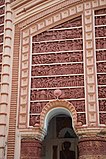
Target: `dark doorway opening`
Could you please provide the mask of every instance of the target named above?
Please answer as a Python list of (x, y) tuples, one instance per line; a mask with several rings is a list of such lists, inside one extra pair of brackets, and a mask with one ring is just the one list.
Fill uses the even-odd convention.
[(64, 114), (60, 114), (52, 118), (49, 123), (48, 128), (47, 134), (43, 142), (42, 149), (42, 159), (73, 159), (77, 159), (78, 157), (77, 147), (78, 143), (78, 138), (73, 128), (72, 119), (72, 118)]

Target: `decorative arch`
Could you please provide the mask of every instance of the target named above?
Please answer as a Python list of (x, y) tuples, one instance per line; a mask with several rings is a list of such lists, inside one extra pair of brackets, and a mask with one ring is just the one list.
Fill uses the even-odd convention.
[(62, 113), (72, 117), (72, 122), (74, 130), (76, 125), (77, 125), (77, 113), (74, 106), (72, 105), (73, 104), (65, 100), (53, 100), (46, 104), (41, 113), (40, 118), (40, 126), (41, 128), (46, 130), (47, 131), (48, 124), (49, 122), (53, 117)]

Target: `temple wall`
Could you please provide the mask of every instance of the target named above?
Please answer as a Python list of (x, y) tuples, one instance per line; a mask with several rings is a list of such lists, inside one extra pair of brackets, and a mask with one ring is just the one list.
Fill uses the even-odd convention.
[[(1, 98), (0, 112), (4, 123), (0, 123), (1, 128), (7, 129), (7, 135), (4, 130), (0, 136), (2, 139), (3, 143), (0, 148), (0, 153), (9, 159), (12, 158), (16, 159), (23, 158), (21, 159), (28, 158), (32, 155), (32, 159), (36, 154), (36, 159), (40, 159), (40, 153), (41, 143), (46, 133), (45, 126), (45, 119), (49, 112), (56, 108), (60, 107), (65, 109), (70, 112), (75, 130), (80, 140), (79, 141), (79, 159), (94, 159), (98, 155), (101, 159), (106, 157), (106, 153), (105, 148), (102, 155), (101, 153), (101, 146), (105, 147), (106, 119), (106, 51), (106, 17), (105, 0), (87, 1), (82, 2), (78, 0), (56, 1), (52, 1), (48, 0), (48, 3), (42, 0), (38, 3), (31, 1), (30, 3), (26, 0), (26, 3), (18, 1), (11, 1), (11, 3), (7, 0), (0, 8), (0, 12), (4, 15), (4, 5), (6, 8), (5, 15), (5, 30), (3, 27), (4, 25), (4, 16), (0, 16), (0, 62), (0, 76)], [(33, 154), (30, 147), (31, 143), (36, 150)], [(86, 144), (88, 145), (87, 154), (83, 152)], [(98, 154), (93, 154), (96, 148), (98, 148)], [(58, 90), (60, 94), (56, 94), (54, 90)], [(3, 37), (4, 35), (4, 52), (3, 49)], [(89, 144), (92, 146), (92, 153), (91, 150)], [(96, 139), (94, 141), (92, 136)], [(3, 35), (3, 29), (5, 33)]]

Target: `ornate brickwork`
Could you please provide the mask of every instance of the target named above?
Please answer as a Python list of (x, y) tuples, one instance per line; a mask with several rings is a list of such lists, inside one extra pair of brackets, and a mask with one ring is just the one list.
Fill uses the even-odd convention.
[(100, 100), (99, 103), (99, 110), (102, 111), (106, 111), (106, 100)]
[(71, 62), (82, 62), (83, 60), (83, 55), (81, 51), (79, 52), (70, 52), (72, 53), (68, 52), (63, 52), (57, 53), (53, 54), (55, 53), (47, 54), (39, 54), (41, 55), (37, 54), (32, 55), (32, 62), (33, 66), (35, 64), (42, 64), (49, 63), (47, 64), (52, 63), (63, 63), (68, 62), (66, 63)]
[[(63, 94), (59, 97), (61, 98), (70, 99), (80, 99), (85, 98), (83, 86), (84, 86), (83, 65), (83, 54), (82, 33), (82, 23), (81, 16), (77, 18), (69, 21), (59, 25), (47, 31), (37, 35), (32, 38), (32, 69), (31, 67), (32, 72), (31, 87), (32, 89), (30, 98), (33, 103), (33, 105), (31, 103), (30, 113), (35, 112), (36, 112), (36, 102), (34, 105), (34, 101), (35, 102), (39, 100), (42, 101), (46, 100), (48, 101), (54, 99), (55, 99), (54, 93), (54, 89), (61, 88)], [(35, 123), (36, 119), (36, 115), (34, 116), (30, 115), (30, 125), (35, 125), (31, 123)], [(84, 106), (84, 102), (83, 105), (79, 105), (79, 110), (85, 110)], [(85, 124), (86, 120), (85, 119), (85, 114), (84, 116), (80, 118), (85, 121), (81, 122)], [(75, 87), (78, 86), (79, 88), (72, 88), (70, 87)], [(41, 108), (40, 106), (40, 112), (41, 110), (42, 106)]]
[[(62, 70), (65, 65), (65, 60), (67, 65), (71, 67), (71, 62), (73, 66), (74, 65), (82, 65), (84, 68), (83, 61), (84, 60), (83, 53), (83, 47), (86, 46), (85, 50), (86, 60), (87, 65), (85, 73), (87, 72), (87, 85), (90, 84), (87, 88), (89, 95), (87, 96), (89, 103), (85, 105), (88, 107), (81, 110), (88, 111), (93, 110), (92, 114), (93, 118), (91, 122), (96, 121), (96, 112), (95, 114), (97, 104), (95, 101), (96, 97), (94, 93), (95, 89), (96, 81), (93, 75), (94, 71), (94, 63), (93, 57), (94, 59), (92, 44), (92, 29), (93, 25), (92, 20), (93, 13), (91, 7), (91, 5), (93, 9), (99, 5), (104, 6), (105, 2), (100, 0), (95, 2), (84, 2), (84, 6), (82, 3), (68, 8), (60, 12), (55, 14), (56, 15), (49, 16), (45, 19), (41, 20), (36, 23), (34, 22), (37, 19), (42, 15), (42, 13), (27, 20), (19, 24), (19, 28), (23, 26), (22, 37), (22, 61), (21, 78), (21, 82), (20, 105), (20, 114), (19, 123), (21, 123), (20, 127), (25, 127), (27, 109), (28, 97), (27, 91), (29, 91), (28, 86), (29, 81), (28, 76), (30, 75), (29, 70), (29, 53), (31, 49), (29, 45), (30, 39), (29, 37), (32, 36), (32, 43), (33, 49), (32, 47), (33, 52), (32, 57), (32, 67), (31, 69), (35, 68), (39, 68), (37, 74), (36, 74), (34, 70), (34, 75), (31, 79), (31, 87), (32, 91), (36, 90), (45, 92), (47, 87), (47, 89), (51, 88), (51, 90), (55, 89), (57, 84), (59, 88), (63, 86), (63, 90), (65, 85), (59, 84), (61, 85), (55, 83), (56, 80), (60, 79), (60, 74), (53, 74), (52, 69), (51, 68), (57, 64), (58, 70), (61, 68), (58, 64), (58, 60), (60, 65), (62, 65)], [(82, 45), (82, 35), (81, 31), (82, 27), (82, 21), (79, 21), (80, 17), (76, 18), (72, 21), (66, 20), (70, 15), (74, 15), (82, 11), (85, 6), (85, 12), (84, 19), (86, 19), (84, 22), (84, 34), (87, 41), (85, 46)], [(43, 74), (41, 70), (41, 75), (37, 75), (39, 74), (41, 69), (43, 70), (43, 64), (44, 66), (44, 70), (48, 67), (50, 71), (49, 74)], [(39, 101), (31, 101), (30, 105), (38, 103), (41, 105), (48, 102), (47, 100), (43, 101), (43, 100)], [(82, 88), (82, 82), (77, 82), (76, 80), (75, 84), (71, 83), (71, 87), (77, 86)], [(77, 77), (77, 75), (80, 77), (84, 75), (84, 71), (79, 75), (79, 73), (74, 75), (74, 71), (71, 75)], [(28, 28), (24, 28), (25, 24), (31, 23), (29, 22), (33, 22)], [(38, 90), (38, 86), (35, 81), (39, 82), (43, 82)], [(81, 48), (79, 50), (75, 50), (76, 48), (77, 40), (79, 45), (77, 49)], [(53, 86), (48, 82), (50, 79), (53, 83)], [(67, 22), (60, 24), (62, 19)], [(47, 10), (47, 12), (44, 12), (44, 15), (48, 13), (51, 10)], [(91, 121), (91, 114), (89, 114), (89, 118)], [(51, 29), (50, 28), (55, 25), (56, 22), (56, 26)], [(72, 77), (67, 73), (67, 80), (68, 76)], [(74, 101), (77, 99), (71, 99), (70, 100)], [(67, 32), (70, 36), (68, 38)], [(69, 47), (71, 50), (65, 48)], [(37, 109), (33, 107), (34, 111)], [(70, 27), (67, 30), (66, 27)], [(67, 35), (68, 39), (65, 39)], [(70, 46), (70, 40), (72, 44)], [(66, 50), (62, 51), (62, 49), (66, 49)], [(32, 105), (30, 111), (32, 111)], [(42, 108), (38, 109), (41, 111)], [(67, 58), (70, 56), (72, 58)], [(79, 100), (84, 100), (83, 98)], [(63, 3), (60, 5), (63, 6)], [(73, 30), (73, 33), (70, 31)], [(77, 35), (74, 33), (77, 32)], [(69, 3), (67, 0), (67, 4)], [(59, 7), (61, 6), (57, 6), (57, 8)], [(56, 52), (54, 51), (56, 48)], [(62, 76), (62, 80), (64, 79)], [(47, 39), (44, 38), (47, 37)], [(42, 81), (41, 79), (42, 76)], [(78, 105), (77, 108), (78, 110)]]
[[(44, 117), (39, 121), (39, 117), (40, 113), (45, 115), (45, 111), (44, 107), (47, 101), (43, 100), (33, 101), (32, 100), (30, 104), (31, 106), (28, 110), (28, 103), (30, 99), (29, 95), (30, 89), (30, 69), (29, 71), (30, 66), (42, 68), (42, 64), (46, 66), (50, 64), (50, 67), (57, 65), (59, 57), (59, 64), (58, 70), (60, 69), (60, 65), (64, 66), (67, 65), (71, 68), (71, 64), (76, 66), (77, 64), (81, 66), (87, 68), (83, 72), (83, 68), (81, 73), (77, 73), (75, 74), (71, 72), (71, 75), (67, 74), (63, 74), (62, 79), (63, 80), (63, 76), (71, 79), (75, 77), (75, 83), (70, 83), (71, 86), (67, 85), (68, 88), (62, 88), (61, 90), (69, 89), (74, 91), (74, 88), (70, 88), (75, 86), (79, 89), (82, 89), (82, 93), (81, 95), (84, 99), (74, 98), (76, 99), (69, 99), (76, 105), (71, 109), (67, 108), (71, 112), (75, 122), (77, 121), (77, 116), (75, 113), (75, 107), (79, 112), (78, 118), (82, 124), (89, 124), (96, 123), (98, 115), (96, 113), (98, 105), (95, 99), (97, 99), (95, 85), (97, 85), (94, 75), (95, 73), (95, 65), (94, 50), (95, 50), (93, 46), (94, 36), (92, 32), (93, 28), (93, 9), (96, 9), (105, 5), (105, 0), (86, 1), (74, 0), (67, 0), (58, 5), (48, 9), (43, 10), (36, 14), (36, 10), (29, 15), (28, 10), (23, 10), (23, 13), (16, 8), (16, 11), (13, 10), (15, 14), (15, 18), (14, 24), (21, 23), (17, 25), (22, 28), (20, 32), (17, 27), (16, 34), (16, 38), (14, 44), (13, 71), (13, 80), (11, 104), (10, 114), (11, 116), (9, 125), (8, 146), (8, 158), (14, 158), (14, 151), (15, 135), (16, 125), (17, 99), (17, 94), (19, 98), (19, 114), (17, 115), (19, 118), (19, 128), (27, 128), (28, 119), (30, 118), (30, 125), (34, 126), (43, 122)], [(6, 106), (8, 103), (8, 94), (9, 76), (11, 72), (9, 63), (11, 51), (11, 45), (8, 46), (7, 44), (11, 44), (11, 39), (13, 36), (8, 36), (8, 31), (11, 35), (11, 17), (12, 13), (9, 9), (6, 13), (6, 34), (5, 53), (5, 57), (3, 58), (9, 61), (3, 64), (3, 81), (4, 81), (2, 89), (2, 106), (3, 106), (1, 110), (5, 111), (7, 107)], [(96, 39), (97, 53), (98, 63), (102, 60), (106, 60), (105, 55), (105, 38), (103, 32), (98, 33), (98, 28), (96, 31), (97, 41)], [(74, 21), (74, 24), (64, 34), (62, 29), (63, 25), (59, 28), (58, 24), (63, 23), (64, 25), (64, 21), (69, 21), (70, 17), (74, 18), (82, 14), (83, 11), (83, 22), (84, 28), (83, 32), (84, 42), (82, 39), (82, 21), (77, 23), (78, 19)], [(50, 34), (47, 37), (46, 41), (44, 40), (45, 36), (40, 37), (42, 41), (33, 41), (33, 45), (34, 51), (32, 56), (36, 61), (36, 56), (38, 60), (36, 63), (33, 59), (33, 63), (30, 63), (30, 51), (32, 48), (30, 45), (32, 40), (30, 37), (37, 35), (42, 32), (44, 33), (45, 30), (48, 30), (48, 32), (53, 34), (53, 38)], [(52, 80), (55, 84), (55, 79), (54, 81), (52, 77), (59, 79), (61, 74), (54, 74), (44, 75), (43, 77), (36, 75), (31, 77), (31, 79), (44, 78), (46, 83), (47, 78)], [(42, 88), (35, 88), (38, 86), (31, 86), (31, 91), (43, 91), (44, 94), (45, 91), (52, 91), (54, 86), (49, 85), (49, 89), (44, 88), (43, 81)], [(97, 25), (103, 30), (105, 29), (104, 23), (105, 19), (102, 15)], [(83, 87), (84, 80), (84, 72), (87, 80), (85, 80), (86, 92), (86, 102), (85, 100), (85, 91)], [(30, 133), (35, 133), (35, 129), (31, 128), (19, 130), (22, 131), (31, 131)], [(19, 66), (18, 64), (19, 60), (21, 64), (20, 69), (20, 79), (18, 79), (18, 70)], [(105, 116), (102, 111), (101, 119), (101, 123), (104, 124)], [(30, 159), (29, 155), (33, 155), (33, 151), (29, 150), (30, 154), (25, 151), (24, 154), (27, 153)], [(100, 37), (100, 41), (97, 40), (100, 35), (104, 39), (102, 44)], [(9, 5), (9, 1), (7, 0), (6, 8), (10, 9)], [(76, 81), (77, 76), (82, 77), (82, 82), (77, 79)], [(85, 119), (85, 110), (87, 114), (86, 119), (88, 119), (88, 123), (86, 123)], [(19, 96), (18, 93), (18, 80), (20, 84)], [(0, 25), (3, 23), (4, 19), (5, 18), (1, 18)], [(58, 26), (54, 27), (55, 31), (49, 29), (54, 26), (57, 25)], [(32, 102), (34, 105), (34, 112), (32, 111)], [(58, 87), (67, 87), (64, 85), (58, 85)], [(52, 108), (49, 104), (45, 107), (47, 110), (47, 107)], [(3, 5), (4, 1), (0, 1), (0, 5)], [(52, 47), (49, 49), (50, 44), (53, 43)], [(65, 27), (70, 25), (66, 22)], [(78, 1), (78, 4), (76, 3), (72, 5), (71, 4)], [(27, 17), (27, 18), (23, 18), (23, 14)], [(100, 102), (105, 100), (98, 99)], [(45, 48), (43, 50), (38, 46)], [(105, 110), (103, 102), (103, 111)], [(100, 106), (100, 110), (102, 110), (101, 103)], [(101, 58), (99, 53), (102, 52)], [(54, 54), (56, 55), (57, 59), (55, 59)], [(98, 14), (102, 14), (100, 10)], [(19, 41), (19, 35), (20, 37), (21, 43)], [(29, 118), (27, 118), (28, 112), (29, 114)], [(1, 51), (3, 46), (0, 46)], [(97, 64), (98, 68), (101, 65)], [(20, 20), (21, 15), (22, 15), (22, 19)], [(30, 16), (32, 16), (28, 19), (26, 19)], [(76, 28), (78, 25), (78, 31)], [(0, 39), (2, 42), (2, 36)], [(38, 52), (34, 52), (37, 50), (38, 48)], [(20, 60), (18, 57), (20, 54)], [(68, 58), (69, 55), (72, 58)], [(83, 66), (83, 60), (85, 64)], [(76, 48), (77, 43), (78, 41), (78, 45)], [(1, 126), (3, 129), (3, 125), (0, 125)], [(57, 31), (60, 29), (62, 31)], [(60, 33), (63, 35), (61, 37)], [(39, 43), (39, 46), (36, 45)], [(52, 49), (52, 52), (49, 50)], [(37, 56), (40, 55), (40, 58)], [(54, 12), (54, 14), (50, 13)], [(56, 30), (56, 34), (54, 33)], [(77, 33), (75, 36), (75, 32)], [(21, 45), (21, 49), (19, 46)], [(55, 53), (55, 49), (57, 50)], [(2, 59), (1, 55), (0, 59)], [(68, 39), (65, 38), (68, 37)], [(67, 95), (68, 98), (68, 92)], [(2, 120), (5, 121), (5, 119)]]
[(77, 118), (77, 113), (74, 106), (69, 102), (68, 102), (64, 100), (54, 100), (56, 101), (52, 101), (46, 104), (41, 113), (40, 118), (40, 127), (46, 129), (48, 128), (46, 127), (45, 126), (45, 119), (48, 113), (49, 112), (55, 108), (59, 108), (61, 105), (61, 108), (64, 108), (70, 112), (71, 112), (72, 116), (72, 119), (75, 126), (78, 125)]
[(85, 113), (78, 113), (77, 118), (78, 118), (78, 122), (81, 122), (83, 126), (84, 125), (86, 124), (86, 117)]
[(98, 51), (96, 51), (96, 57), (97, 61), (103, 61), (104, 60), (105, 62), (106, 58), (106, 50), (101, 50), (103, 51), (100, 50)]
[[(36, 113), (34, 114), (39, 113), (37, 114), (41, 113), (42, 110), (48, 102), (40, 102), (42, 103), (36, 102), (31, 102), (30, 111), (31, 115), (32, 114)], [(75, 101), (71, 100), (71, 102), (74, 106), (77, 112), (85, 112), (85, 101), (84, 100), (76, 101), (78, 100)]]
[(80, 139), (79, 144), (79, 159), (86, 159), (84, 158), (89, 159), (95, 159), (99, 158), (101, 159), (105, 159), (106, 155), (106, 151), (105, 146), (106, 148), (106, 142), (105, 138), (95, 137), (87, 137), (89, 138), (84, 138)]
[[(71, 65), (73, 64), (69, 64), (65, 65), (67, 64), (62, 65), (60, 64), (56, 64), (58, 65), (54, 65), (48, 66), (49, 65), (45, 66), (39, 66), (41, 67), (37, 66), (33, 66), (32, 69), (32, 76), (43, 76), (56, 75), (60, 75), (75, 74), (83, 74), (83, 65), (81, 64), (75, 64)], [(105, 67), (105, 64), (104, 65)]]
[(84, 86), (84, 77), (82, 76), (67, 76), (69, 77), (65, 76), (61, 77), (63, 76), (59, 77), (54, 77), (56, 78), (51, 77), (47, 78), (49, 77), (39, 78), (32, 78), (31, 83), (31, 87), (34, 88), (44, 88), (59, 87), (65, 87), (80, 86)]
[(106, 25), (105, 27), (106, 23), (106, 9), (103, 9), (95, 11), (95, 28), (96, 44), (96, 50), (97, 70), (98, 87), (99, 106), (100, 114), (99, 113), (100, 119), (100, 124), (106, 124), (105, 122), (106, 118), (106, 112), (105, 108), (106, 94), (105, 96), (106, 92)]
[[(31, 92), (31, 101), (40, 100), (48, 100), (55, 99), (54, 92), (54, 90), (45, 90), (47, 91), (41, 90), (42, 91), (38, 90), (34, 90), (32, 91)], [(68, 89), (62, 89), (62, 91), (64, 94), (64, 98), (68, 99), (73, 98), (71, 99), (84, 98), (84, 89), (82, 88), (75, 88), (71, 89), (72, 88)], [(62, 98), (61, 95), (60, 98)]]
[(35, 139), (25, 138), (27, 139), (22, 139), (21, 142), (21, 159), (33, 159), (31, 158), (41, 159), (41, 145), (40, 141), (39, 141)]

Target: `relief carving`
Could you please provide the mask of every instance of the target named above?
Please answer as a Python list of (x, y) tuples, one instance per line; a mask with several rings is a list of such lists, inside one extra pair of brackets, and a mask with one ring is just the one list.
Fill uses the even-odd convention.
[(103, 27), (99, 27), (97, 28), (96, 26), (95, 30), (95, 33), (96, 37), (105, 37), (106, 35), (106, 27), (105, 26)]
[(49, 42), (35, 43), (32, 44), (32, 53), (36, 53), (49, 52), (56, 52), (61, 51), (65, 50), (63, 51), (76, 50), (82, 50), (83, 48), (83, 43), (81, 39), (76, 40), (63, 41), (53, 42)]
[(67, 39), (82, 38), (82, 29), (81, 28), (79, 29), (72, 29), (68, 30), (70, 29), (66, 30), (59, 30), (51, 31), (53, 30), (42, 32), (44, 33), (40, 33), (40, 34), (33, 37), (32, 41), (34, 42), (45, 41), (52, 40)]
[(106, 8), (103, 9), (97, 10), (95, 12), (96, 15), (102, 14), (106, 14)]
[(99, 98), (106, 98), (106, 87), (99, 87), (98, 90), (98, 94)]
[(99, 16), (95, 18), (95, 24), (98, 25), (105, 25), (106, 23), (106, 16)]
[(99, 111), (106, 111), (106, 100), (99, 100)]
[(96, 48), (99, 49), (106, 49), (106, 39), (104, 38), (102, 39), (96, 39)]
[(102, 51), (97, 51), (96, 54), (97, 61), (99, 61), (106, 60), (106, 50)]
[(39, 124), (40, 124), (40, 115), (30, 115), (30, 119), (29, 124), (31, 126), (35, 126)]
[(32, 78), (31, 83), (31, 87), (34, 88), (44, 88), (59, 87), (65, 87), (80, 86), (84, 86), (84, 77), (82, 76), (74, 76), (66, 77), (68, 76), (64, 77), (66, 76), (62, 77), (58, 77), (46, 78)]
[(30, 113), (41, 113), (43, 106), (43, 104), (41, 103), (34, 103), (34, 102), (30, 104)]
[(82, 123), (82, 125), (85, 125), (86, 123), (86, 117), (85, 113), (78, 113), (77, 116), (77, 121)]
[(101, 113), (99, 114), (100, 120), (100, 124), (105, 124), (106, 126), (106, 113)]
[(32, 64), (45, 64), (48, 63), (46, 64), (53, 63), (57, 63), (72, 62), (79, 62), (83, 61), (83, 56), (82, 52), (68, 52), (70, 53), (66, 52), (68, 53), (59, 53), (47, 54), (33, 55), (32, 58)]
[(97, 63), (97, 72), (100, 73), (104, 72), (105, 74), (106, 70), (106, 62), (99, 62), (101, 63)]
[[(48, 102), (38, 102), (40, 103), (35, 102), (31, 102), (30, 105), (30, 113), (41, 113), (41, 112), (43, 108), (47, 103)], [(75, 108), (77, 112), (84, 112), (85, 110), (85, 101), (81, 100), (77, 101), (79, 100), (75, 101), (70, 101), (73, 105)]]
[[(54, 90), (47, 90), (43, 91), (39, 90), (32, 90), (31, 93), (31, 98), (30, 96), (31, 100), (31, 101), (38, 100), (48, 100), (55, 99), (54, 92)], [(84, 96), (85, 92), (84, 94), (84, 89), (82, 88), (73, 88), (71, 89), (64, 89), (63, 88), (62, 93), (64, 93), (64, 98), (67, 99), (74, 98), (75, 99), (80, 98), (84, 98), (85, 94)], [(60, 97), (61, 99), (61, 96)]]
[(69, 65), (63, 64), (65, 65), (59, 65), (45, 66), (32, 66), (32, 76), (41, 76), (52, 75), (56, 75), (71, 74), (82, 74), (83, 72), (83, 64), (67, 64)]
[(98, 83), (98, 85), (106, 85), (106, 74), (101, 74), (103, 75), (97, 75)]
[(70, 101), (73, 105), (75, 108), (77, 112), (84, 112), (85, 110), (85, 101), (81, 101), (83, 100), (79, 101)]

